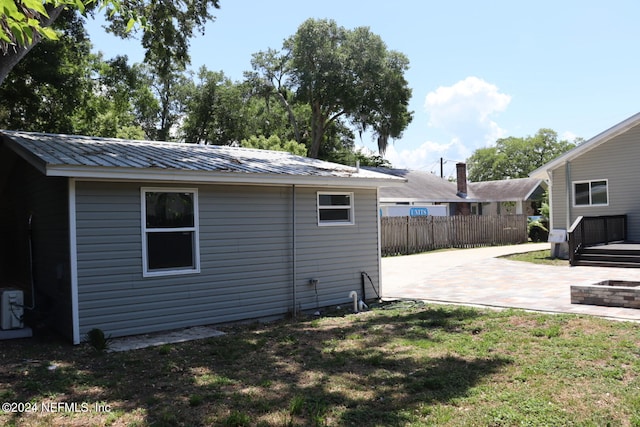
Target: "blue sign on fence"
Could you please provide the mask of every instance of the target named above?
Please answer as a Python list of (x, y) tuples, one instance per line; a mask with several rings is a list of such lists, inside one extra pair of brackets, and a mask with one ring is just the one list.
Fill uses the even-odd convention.
[(409, 213), (411, 217), (422, 216), (429, 216), (429, 212), (428, 208), (424, 207), (418, 207), (414, 208), (410, 208), (410, 212)]

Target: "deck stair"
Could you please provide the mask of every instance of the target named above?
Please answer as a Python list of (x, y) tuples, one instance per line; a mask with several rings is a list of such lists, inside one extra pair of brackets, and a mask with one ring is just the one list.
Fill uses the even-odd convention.
[(631, 268), (640, 268), (640, 243), (613, 243), (604, 245), (590, 246), (582, 248), (577, 255), (573, 265), (584, 266), (624, 267)]

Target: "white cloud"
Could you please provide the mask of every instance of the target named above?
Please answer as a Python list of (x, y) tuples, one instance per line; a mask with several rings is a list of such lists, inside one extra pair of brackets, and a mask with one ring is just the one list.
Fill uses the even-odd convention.
[(448, 87), (442, 86), (426, 95), (425, 108), (430, 117), (429, 126), (443, 130), (472, 152), (476, 149), (486, 145), (505, 135), (506, 131), (499, 126), (492, 118), (494, 114), (505, 110), (511, 101), (511, 97), (499, 91), (498, 87), (474, 76), (470, 76)]
[(446, 142), (427, 141), (415, 148), (401, 149), (392, 144), (388, 146), (384, 157), (395, 167), (430, 171), (439, 173), (440, 158), (445, 159), (447, 164), (453, 167), (455, 174), (455, 162), (464, 161), (477, 149), (494, 143), (498, 139), (507, 135), (494, 119), (495, 114), (506, 110), (511, 100), (510, 96), (499, 91), (498, 87), (472, 75), (448, 87), (441, 86), (427, 95), (425, 101), (425, 109), (429, 116), (429, 126), (438, 132)]
[(455, 139), (445, 144), (429, 141), (425, 142), (416, 148), (412, 149), (404, 149), (400, 150), (396, 149), (395, 145), (390, 145), (385, 152), (385, 158), (396, 168), (402, 168), (418, 170), (433, 170), (440, 157), (447, 158), (451, 157), (448, 153), (456, 152), (460, 150), (460, 143)]
[(575, 141), (577, 137), (578, 136), (574, 133), (569, 131), (565, 131), (560, 137), (560, 140), (565, 140), (571, 142)]

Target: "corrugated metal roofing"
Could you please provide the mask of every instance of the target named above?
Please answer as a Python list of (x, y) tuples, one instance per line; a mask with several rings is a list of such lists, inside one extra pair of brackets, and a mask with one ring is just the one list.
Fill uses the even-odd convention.
[(185, 173), (193, 175), (209, 173), (235, 175), (246, 175), (255, 174), (275, 176), (343, 178), (377, 181), (386, 181), (388, 185), (400, 180), (375, 172), (290, 154), (284, 152), (221, 146), (149, 141), (138, 141), (106, 138), (11, 131), (0, 131), (6, 144), (48, 175), (72, 176), (79, 171), (83, 171), (82, 177), (90, 177), (92, 170), (127, 170), (131, 173), (150, 171), (154, 171), (156, 176), (164, 171), (168, 174)]

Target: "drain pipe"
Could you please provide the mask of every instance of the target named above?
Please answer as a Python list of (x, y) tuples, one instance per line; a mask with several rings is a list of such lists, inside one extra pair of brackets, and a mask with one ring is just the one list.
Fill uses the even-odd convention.
[(296, 286), (297, 270), (297, 258), (296, 225), (297, 218), (296, 215), (296, 186), (294, 183), (292, 186), (292, 280), (293, 302), (293, 307), (292, 314), (294, 319), (297, 318), (297, 290)]
[(351, 291), (349, 294), (349, 298), (352, 298), (353, 302), (353, 311), (354, 313), (358, 313), (359, 312), (358, 307), (358, 295), (356, 291)]
[(32, 229), (33, 213), (30, 213), (28, 220), (28, 239), (29, 261), (30, 289), (31, 305), (29, 306), (24, 305), (23, 308), (30, 310), (35, 310), (35, 290), (34, 277), (33, 254), (33, 233)]

